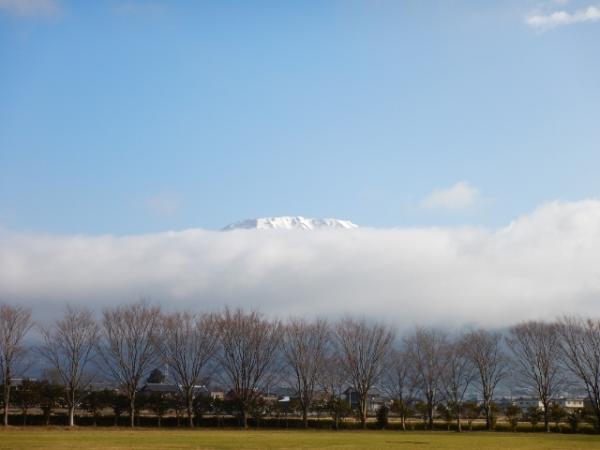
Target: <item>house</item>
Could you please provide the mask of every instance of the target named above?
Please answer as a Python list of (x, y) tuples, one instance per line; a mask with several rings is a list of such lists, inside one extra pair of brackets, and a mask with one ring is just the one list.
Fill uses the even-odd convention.
[[(373, 390), (368, 393), (367, 400), (367, 413), (375, 413), (382, 406), (386, 405), (387, 403), (386, 399), (377, 391)], [(349, 386), (342, 394), (342, 399), (349, 403), (352, 408), (354, 409), (358, 408), (359, 404), (359, 395), (357, 391)]]
[(89, 392), (110, 391), (119, 392), (119, 385), (115, 383), (111, 382), (91, 382), (87, 384), (85, 390)]
[[(494, 402), (498, 409), (502, 411), (506, 410), (507, 407), (511, 405), (515, 404), (513, 398), (509, 397), (502, 397), (494, 400)], [(480, 401), (477, 399), (472, 399), (468, 401), (476, 404), (480, 406)]]
[(139, 390), (140, 394), (145, 394), (149, 395), (155, 393), (168, 394), (175, 395), (180, 393), (179, 386), (175, 384), (161, 383), (147, 383)]
[(272, 404), (276, 404), (280, 397), (272, 393), (260, 393), (260, 398), (266, 403)]
[(520, 407), (524, 411), (525, 411), (531, 408), (535, 408), (539, 409), (543, 411), (544, 409), (543, 403), (539, 399), (531, 398), (524, 398), (522, 397), (512, 401), (513, 405)]
[[(584, 400), (580, 398), (566, 397), (562, 397), (555, 399), (551, 400), (551, 403), (559, 405), (569, 412), (577, 410), (580, 410), (584, 408)], [(543, 411), (544, 409), (543, 403), (540, 400), (532, 398), (520, 398), (512, 402), (521, 408), (521, 409), (526, 410), (532, 407), (535, 407)]]
[(572, 398), (564, 397), (553, 400), (553, 402), (559, 405), (569, 412), (574, 412), (572, 411), (580, 410), (584, 408), (584, 399), (580, 398)]
[[(175, 396), (181, 394), (182, 390), (181, 386), (177, 384), (165, 383), (146, 383), (139, 391), (141, 395), (150, 395), (154, 393), (159, 393), (167, 395)], [(208, 389), (203, 385), (194, 386), (194, 396), (209, 395)]]
[(10, 388), (15, 391), (20, 391), (24, 384), (27, 384), (27, 382), (35, 382), (38, 380), (34, 378), (11, 378), (10, 381)]
[(212, 400), (221, 400), (221, 401), (225, 400), (225, 392), (223, 391), (211, 391), (209, 395)]

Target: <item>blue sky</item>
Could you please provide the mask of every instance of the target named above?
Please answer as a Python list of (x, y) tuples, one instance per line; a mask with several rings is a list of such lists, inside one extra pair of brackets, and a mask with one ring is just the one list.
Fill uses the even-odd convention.
[(418, 1), (192, 2), (0, 0), (0, 229), (67, 234), (129, 234), (188, 228), (218, 228), (242, 218), (277, 215), (345, 218), (362, 225), (379, 227), (475, 224), (497, 228), (549, 201), (597, 198), (600, 191), (600, 9), (591, 1)]
[[(408, 326), (420, 323), (508, 325), (518, 309), (520, 318), (552, 318), (565, 313), (600, 315), (598, 261), (600, 243), (600, 0), (412, 1), (283, 1), (263, 2), (0, 0), (0, 298), (34, 307), (37, 315), (56, 313), (65, 302), (99, 307), (144, 297), (175, 307), (217, 308), (224, 304), (260, 308), (270, 314), (367, 314)], [(346, 218), (364, 227), (357, 230), (288, 233), (264, 230), (208, 231), (245, 218), (279, 215)]]

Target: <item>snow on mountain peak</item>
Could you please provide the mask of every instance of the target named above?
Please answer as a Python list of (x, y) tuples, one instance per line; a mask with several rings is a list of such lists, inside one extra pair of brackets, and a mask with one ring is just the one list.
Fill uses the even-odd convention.
[(300, 216), (281, 216), (279, 217), (270, 217), (250, 219), (230, 224), (222, 229), (224, 231), (239, 229), (273, 229), (296, 230), (339, 229), (353, 229), (359, 226), (349, 221), (330, 218), (321, 219), (307, 218)]

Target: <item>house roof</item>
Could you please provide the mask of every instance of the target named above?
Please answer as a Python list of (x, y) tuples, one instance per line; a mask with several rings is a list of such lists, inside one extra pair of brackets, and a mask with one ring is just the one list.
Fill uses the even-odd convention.
[[(141, 389), (142, 392), (152, 392), (173, 393), (177, 393), (181, 392), (181, 388), (179, 385), (170, 383), (146, 383)], [(198, 385), (193, 387), (196, 394), (203, 393), (209, 393), (208, 389), (203, 385)]]
[(151, 392), (172, 393), (176, 393), (180, 392), (179, 386), (175, 384), (157, 383), (148, 383), (142, 387), (141, 392)]

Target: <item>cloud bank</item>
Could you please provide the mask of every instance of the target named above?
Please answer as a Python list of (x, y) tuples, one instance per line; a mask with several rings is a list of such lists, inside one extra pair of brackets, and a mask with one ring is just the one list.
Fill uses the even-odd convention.
[(564, 313), (600, 315), (600, 201), (590, 200), (570, 203), (555, 202), (544, 205), (506, 227), (495, 231), (478, 228), (428, 228), (295, 231), (240, 230), (229, 232), (194, 230), (124, 237), (104, 236), (55, 236), (0, 232), (0, 299), (28, 305), (34, 308), (37, 317), (54, 314), (67, 302), (88, 305), (95, 309), (146, 296), (168, 308), (218, 309), (225, 304), (259, 308), (267, 313), (282, 317), (291, 314), (334, 317), (351, 314), (384, 319), (403, 329), (416, 324), (501, 326), (530, 318), (551, 318)]
[(560, 26), (565, 26), (580, 23), (600, 21), (600, 7), (592, 6), (571, 13), (563, 10), (554, 12), (547, 14), (533, 14), (526, 18), (526, 24), (533, 28), (540, 29), (548, 29)]

